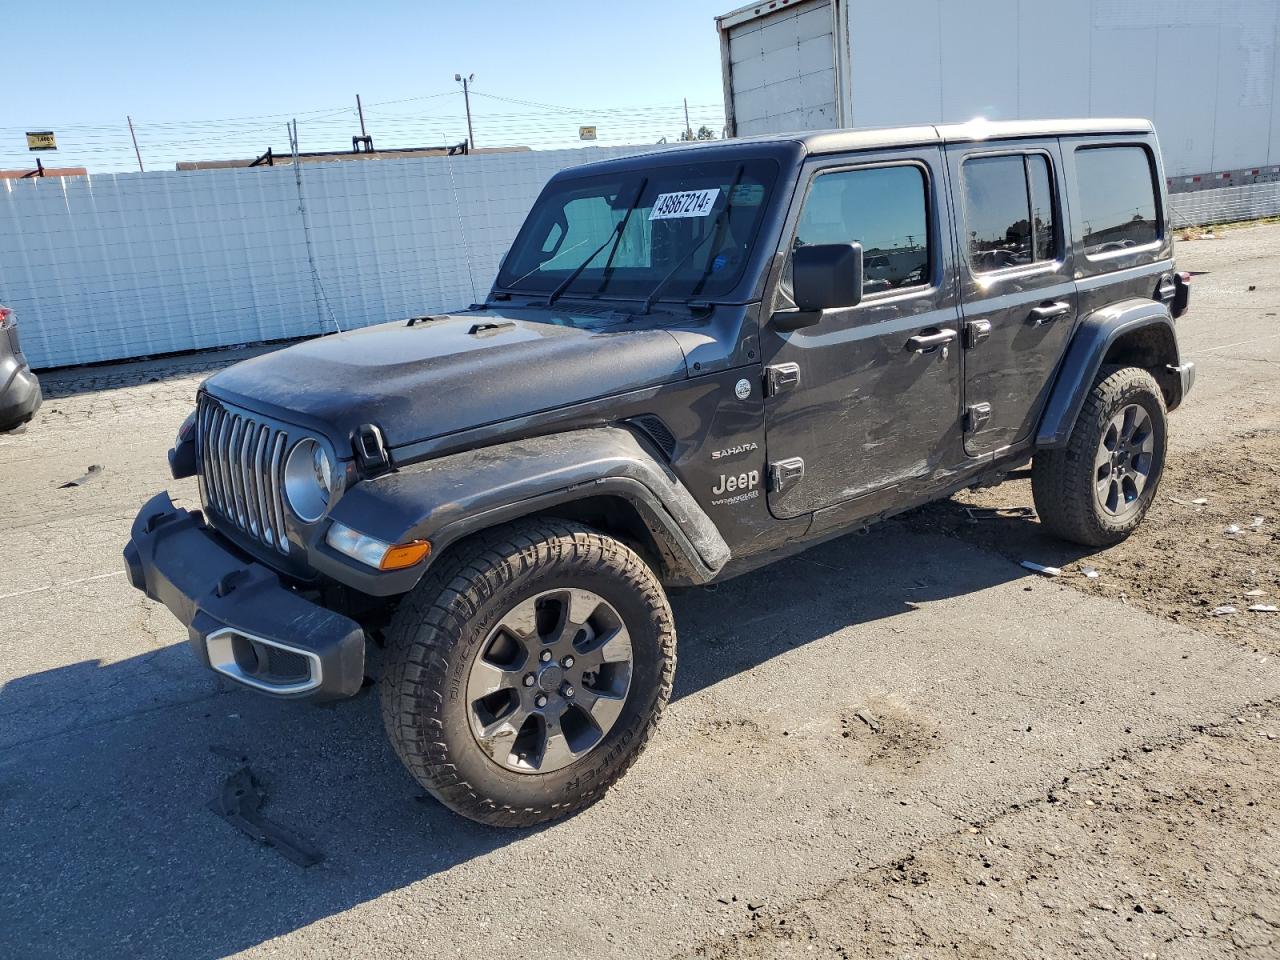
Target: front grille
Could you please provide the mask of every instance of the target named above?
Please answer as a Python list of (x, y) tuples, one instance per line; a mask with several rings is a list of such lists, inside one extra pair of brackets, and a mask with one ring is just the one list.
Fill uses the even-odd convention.
[(285, 431), (250, 414), (203, 395), (199, 399), (197, 422), (198, 467), (202, 500), (206, 509), (263, 543), (284, 554), (290, 552), (284, 526), (283, 469), (290, 439)]

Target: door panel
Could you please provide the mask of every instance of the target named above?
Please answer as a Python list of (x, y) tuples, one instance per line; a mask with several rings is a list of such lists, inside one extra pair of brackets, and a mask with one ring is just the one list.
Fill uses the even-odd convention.
[(957, 227), (957, 257), (961, 288), (964, 340), (965, 452), (972, 457), (990, 454), (1020, 442), (1032, 434), (1077, 317), (1078, 298), (1073, 277), (1070, 244), (1065, 240), (1060, 183), (1061, 164), (1056, 140), (1020, 142), (1016, 145), (967, 144), (947, 148)]
[[(791, 472), (780, 490), (770, 484), (769, 505), (774, 516), (791, 518), (929, 474), (940, 465), (962, 458), (958, 430), (961, 390), (958, 308), (942, 178), (942, 154), (936, 147), (887, 154), (854, 165), (850, 159), (832, 158), (809, 165), (803, 203), (792, 214), (783, 249), (790, 252), (795, 242), (861, 242), (864, 250), (864, 300), (856, 307), (826, 310), (816, 325), (784, 333), (765, 320), (761, 341), (765, 368), (784, 368), (777, 390), (766, 398), (766, 447), (770, 464), (803, 462), (803, 476)], [(775, 309), (792, 308), (785, 268)]]

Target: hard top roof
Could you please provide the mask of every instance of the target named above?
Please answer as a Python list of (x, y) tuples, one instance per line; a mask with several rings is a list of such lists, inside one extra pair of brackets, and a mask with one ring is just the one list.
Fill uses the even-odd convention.
[(1153, 131), (1151, 121), (1139, 118), (1111, 118), (992, 121), (979, 118), (961, 123), (884, 128), (822, 130), (794, 134), (744, 138), (748, 140), (799, 140), (809, 153), (825, 153), (874, 148), (933, 143), (942, 144), (994, 140), (1081, 135), (1145, 134)]
[(789, 152), (798, 159), (805, 154), (813, 155), (922, 145), (1067, 136), (1151, 134), (1154, 128), (1147, 119), (1094, 118), (1003, 121), (972, 120), (964, 123), (877, 128), (833, 129), (762, 135), (670, 145), (654, 151), (586, 163), (559, 171), (552, 180), (573, 179), (616, 169), (634, 169), (652, 162), (679, 163), (690, 153), (713, 154), (723, 158), (771, 152), (781, 156)]

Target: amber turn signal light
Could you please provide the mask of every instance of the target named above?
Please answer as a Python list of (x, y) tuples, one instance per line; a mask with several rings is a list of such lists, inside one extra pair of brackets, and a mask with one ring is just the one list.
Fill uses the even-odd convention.
[(393, 545), (385, 553), (379, 565), (380, 570), (387, 571), (403, 569), (414, 565), (424, 559), (430, 554), (431, 546), (427, 540), (416, 540), (406, 543)]

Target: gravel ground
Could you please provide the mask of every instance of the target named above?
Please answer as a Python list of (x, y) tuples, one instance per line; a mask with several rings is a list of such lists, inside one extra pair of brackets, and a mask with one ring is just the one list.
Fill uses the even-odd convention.
[[(195, 669), (174, 618), (126, 586), (118, 556), (138, 504), (165, 485), (190, 504), (195, 485), (167, 480), (164, 455), (202, 377), (243, 351), (46, 375), (48, 402), (26, 434), (0, 437), (0, 585), (0, 957), (608, 956), (613, 957), (1280, 956), (1280, 846), (1276, 833), (1280, 676), (1274, 615), (1248, 613), (1240, 604), (1279, 593), (1275, 461), (1280, 420), (1280, 228), (1271, 225), (1178, 245), (1182, 266), (1198, 272), (1193, 311), (1181, 324), (1183, 347), (1201, 366), (1196, 391), (1173, 419), (1169, 474), (1149, 523), (1124, 546), (1084, 555), (1039, 536), (1033, 516), (971, 520), (963, 506), (1024, 507), (1031, 503), (1024, 481), (956, 499), (717, 587), (674, 596), (681, 651), (675, 698), (654, 743), (619, 787), (583, 815), (539, 831), (493, 831), (461, 820), (425, 798), (390, 753), (369, 696), (318, 709), (260, 699)], [(248, 841), (205, 807), (244, 756), (266, 785), (269, 815), (295, 826), (326, 854), (307, 871)], [(1065, 566), (1060, 578), (1031, 576), (1014, 563), (1025, 558)], [(92, 465), (103, 467), (83, 487), (61, 487)], [(1205, 611), (1228, 603), (1241, 612), (1214, 618)]]

